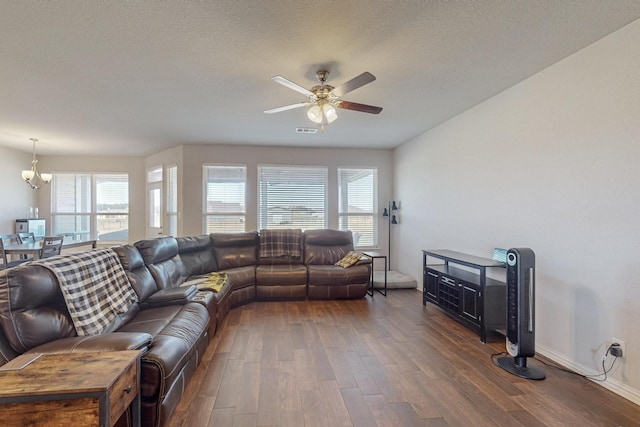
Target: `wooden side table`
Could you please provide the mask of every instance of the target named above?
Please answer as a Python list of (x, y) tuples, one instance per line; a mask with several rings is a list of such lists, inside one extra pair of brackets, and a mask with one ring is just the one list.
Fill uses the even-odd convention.
[(109, 427), (114, 425), (127, 408), (131, 406), (134, 426), (140, 426), (140, 409), (139, 386), (140, 370), (139, 351), (119, 351), (113, 352), (50, 354), (35, 354), (23, 355), (0, 367), (0, 412), (3, 426), (43, 425), (68, 427), (74, 425)]

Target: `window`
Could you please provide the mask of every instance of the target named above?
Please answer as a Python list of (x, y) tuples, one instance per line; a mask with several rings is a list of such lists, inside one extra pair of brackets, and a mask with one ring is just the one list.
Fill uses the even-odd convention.
[(66, 237), (75, 240), (97, 239), (101, 241), (116, 242), (128, 242), (129, 199), (128, 174), (116, 174), (56, 173), (54, 177), (52, 189), (52, 216), (53, 234), (62, 234)]
[(166, 173), (167, 177), (166, 182), (166, 234), (173, 236), (177, 236), (178, 200), (177, 166), (173, 165), (168, 167)]
[(339, 226), (340, 230), (351, 230), (354, 237), (354, 247), (376, 247), (378, 243), (377, 238), (377, 202), (376, 198), (377, 190), (377, 169), (338, 168)]
[(326, 228), (327, 224), (326, 205), (327, 179), (327, 167), (286, 166), (258, 166), (259, 216), (258, 220), (260, 229), (288, 228), (313, 229)]
[(204, 178), (205, 182), (204, 207), (204, 228), (206, 233), (219, 232), (245, 232), (246, 205), (245, 199), (246, 181), (246, 166), (226, 165), (204, 165)]
[(147, 171), (148, 210), (148, 228), (153, 231), (148, 233), (149, 237), (157, 234), (162, 227), (162, 195), (163, 173), (163, 167), (159, 166)]

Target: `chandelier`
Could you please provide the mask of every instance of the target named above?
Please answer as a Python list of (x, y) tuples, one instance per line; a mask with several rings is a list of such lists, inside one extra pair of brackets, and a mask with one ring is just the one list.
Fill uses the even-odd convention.
[[(38, 161), (36, 158), (36, 142), (39, 140), (35, 138), (29, 138), (33, 143), (33, 155), (30, 170), (22, 170), (22, 177), (29, 186), (34, 190), (40, 188), (41, 183), (49, 184), (52, 180), (53, 176), (51, 173), (39, 173), (37, 169), (37, 165)], [(36, 180), (41, 181), (37, 184)]]

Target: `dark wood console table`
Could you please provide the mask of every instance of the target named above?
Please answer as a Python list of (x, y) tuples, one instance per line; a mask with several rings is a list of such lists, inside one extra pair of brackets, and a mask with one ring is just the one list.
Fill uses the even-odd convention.
[[(423, 250), (423, 306), (430, 302), (440, 307), (465, 324), (479, 330), (481, 342), (486, 342), (488, 331), (505, 330), (506, 320), (506, 286), (505, 282), (486, 277), (486, 268), (504, 268), (505, 264), (491, 259), (474, 256), (450, 250)], [(428, 264), (428, 257), (440, 260), (438, 264)]]

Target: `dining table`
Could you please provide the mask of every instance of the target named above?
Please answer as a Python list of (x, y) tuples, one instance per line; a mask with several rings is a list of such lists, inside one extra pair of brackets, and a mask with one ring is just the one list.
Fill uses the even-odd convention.
[[(9, 244), (4, 246), (5, 253), (8, 255), (24, 255), (31, 256), (35, 260), (40, 258), (42, 246), (42, 240), (34, 242), (27, 242), (19, 244)], [(91, 246), (94, 250), (97, 246), (97, 240), (93, 240), (75, 240), (63, 241), (62, 250), (67, 249), (86, 246)]]

